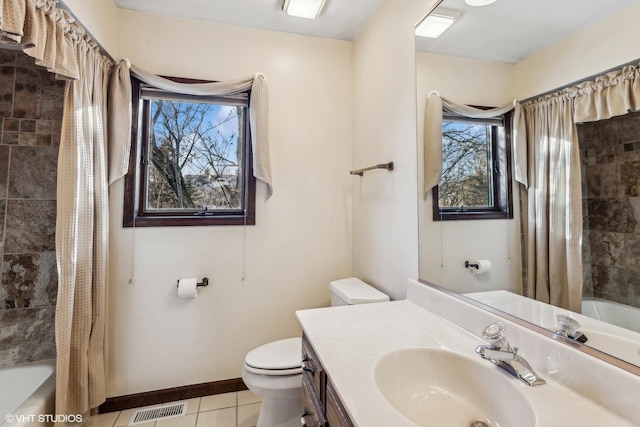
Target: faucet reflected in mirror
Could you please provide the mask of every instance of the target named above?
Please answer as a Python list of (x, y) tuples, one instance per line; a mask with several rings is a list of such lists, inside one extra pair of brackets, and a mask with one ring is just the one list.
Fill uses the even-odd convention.
[[(635, 183), (640, 182), (640, 113), (632, 113), (590, 123), (578, 123), (576, 127), (581, 172), (582, 228), (582, 305), (603, 301), (624, 305), (640, 313), (640, 187)], [(616, 69), (640, 56), (640, 50), (631, 46), (617, 50), (622, 53), (615, 59), (598, 54), (597, 49), (583, 49), (579, 59), (566, 49), (577, 49), (589, 39), (589, 29), (582, 26), (587, 36), (574, 35), (568, 46), (548, 48), (549, 54), (542, 51), (512, 63), (449, 56), (422, 49), (423, 41), (417, 42), (418, 150), (420, 159), (426, 94), (435, 89), (449, 99), (471, 105), (503, 105), (517, 98), (535, 98), (541, 93), (570, 85)], [(486, 291), (503, 290), (519, 296), (527, 295), (527, 246), (520, 237), (527, 229), (527, 218), (519, 214), (527, 193), (517, 190), (519, 184), (514, 181), (514, 220), (483, 221), (481, 227), (474, 221), (452, 221), (434, 224), (430, 219), (431, 200), (423, 198), (424, 190), (419, 188), (420, 279), (462, 294), (473, 293), (472, 298)], [(609, 31), (599, 30), (599, 34), (608, 34), (617, 40), (615, 27), (621, 27), (621, 20), (640, 15), (638, 1), (622, 2), (615, 6), (625, 10), (609, 19)], [(493, 264), (493, 271), (485, 277), (465, 275), (460, 263), (469, 258), (490, 258)], [(610, 346), (600, 346), (602, 332), (610, 335), (615, 328), (606, 324), (601, 332), (594, 329), (597, 322), (588, 322), (583, 335), (588, 341), (584, 344), (610, 354)], [(555, 311), (551, 321), (522, 317), (552, 332), (558, 331)], [(457, 0), (444, 0), (436, 6), (455, 9), (462, 2)], [(515, 302), (512, 307), (501, 305), (497, 309), (517, 316), (518, 312)], [(631, 359), (615, 354), (619, 358), (638, 366), (637, 358)], [(580, 340), (570, 338), (561, 341), (580, 346)], [(559, 311), (568, 318), (585, 318), (565, 311)], [(464, 19), (472, 20), (475, 11), (463, 12)], [(540, 22), (545, 11), (530, 13)], [(640, 331), (630, 331), (621, 335), (626, 340)], [(547, 60), (552, 57), (565, 62), (556, 66)], [(581, 65), (565, 73), (570, 61)], [(640, 317), (629, 321), (640, 329)], [(583, 314), (593, 315), (593, 311), (582, 308)], [(458, 31), (454, 25), (445, 35)], [(552, 76), (548, 79), (539, 76), (546, 73)], [(597, 46), (602, 49), (607, 49), (604, 42)], [(593, 52), (593, 57), (586, 56), (585, 51)], [(602, 360), (611, 360), (603, 354)], [(524, 71), (529, 66), (532, 72)]]

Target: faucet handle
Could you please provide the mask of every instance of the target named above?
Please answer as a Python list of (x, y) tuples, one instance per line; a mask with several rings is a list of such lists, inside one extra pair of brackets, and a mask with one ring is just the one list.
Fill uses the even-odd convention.
[(482, 334), (483, 338), (496, 348), (500, 349), (507, 345), (507, 341), (505, 335), (505, 328), (503, 322), (498, 322), (491, 324), (485, 328)]

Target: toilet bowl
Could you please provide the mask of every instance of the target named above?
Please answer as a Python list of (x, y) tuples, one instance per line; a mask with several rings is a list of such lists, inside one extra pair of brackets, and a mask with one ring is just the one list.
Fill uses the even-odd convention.
[(297, 337), (270, 342), (251, 351), (246, 356), (242, 374), (242, 379), (250, 390), (262, 397), (262, 404), (258, 420), (257, 427), (291, 427), (300, 425), (302, 373), (301, 360), (302, 347), (301, 338)]
[[(300, 418), (302, 414), (302, 368), (301, 364), (302, 348), (301, 337), (294, 337), (271, 342), (256, 348), (247, 353), (243, 367), (242, 378), (249, 389), (262, 397), (262, 404), (256, 427), (300, 427)], [(389, 297), (385, 294), (356, 278), (349, 278), (330, 282), (331, 306), (360, 304), (389, 301)]]

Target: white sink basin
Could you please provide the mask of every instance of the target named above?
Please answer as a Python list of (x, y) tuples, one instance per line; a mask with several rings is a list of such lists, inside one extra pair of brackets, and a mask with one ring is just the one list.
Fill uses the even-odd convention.
[(382, 357), (375, 366), (375, 380), (379, 390), (385, 398), (395, 409), (414, 422), (421, 426), (456, 427), (469, 427), (476, 421), (480, 421), (491, 427), (534, 427), (536, 423), (535, 414), (531, 406), (507, 373), (487, 361), (474, 359), (449, 351), (430, 348), (410, 348), (389, 353)]

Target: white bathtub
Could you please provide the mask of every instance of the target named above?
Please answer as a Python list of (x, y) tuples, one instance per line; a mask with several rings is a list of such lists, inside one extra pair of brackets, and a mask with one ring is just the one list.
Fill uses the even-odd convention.
[(640, 308), (609, 301), (597, 298), (583, 298), (582, 305), (582, 314), (590, 317), (640, 333)]
[(39, 362), (29, 363), (0, 369), (0, 427), (43, 427), (52, 425), (43, 415), (55, 413), (54, 400), (55, 396), (55, 359)]

